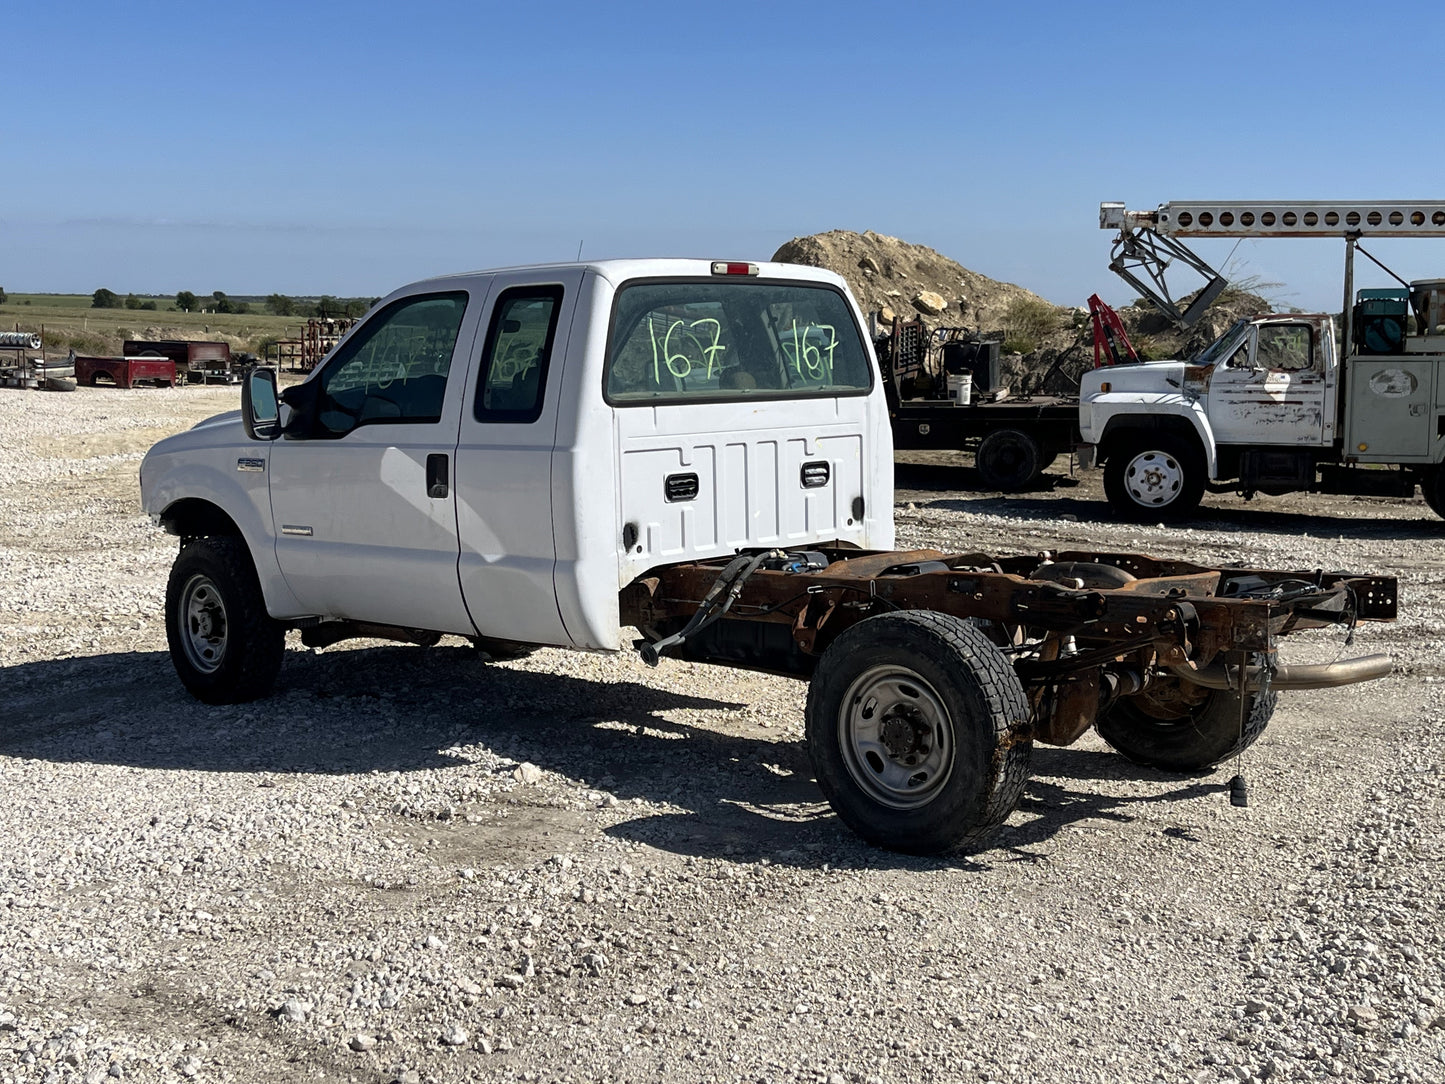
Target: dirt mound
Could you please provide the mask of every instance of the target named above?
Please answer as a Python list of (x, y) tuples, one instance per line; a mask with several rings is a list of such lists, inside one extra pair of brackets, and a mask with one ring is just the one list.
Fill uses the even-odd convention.
[(932, 326), (964, 326), (988, 329), (1005, 329), (1010, 304), (1022, 300), (1048, 306), (1045, 300), (1020, 286), (995, 280), (970, 270), (930, 248), (873, 232), (834, 231), (796, 238), (779, 247), (772, 260), (826, 268), (844, 276), (865, 313), (885, 310), (885, 322), (891, 322), (890, 312), (906, 319), (921, 317)]

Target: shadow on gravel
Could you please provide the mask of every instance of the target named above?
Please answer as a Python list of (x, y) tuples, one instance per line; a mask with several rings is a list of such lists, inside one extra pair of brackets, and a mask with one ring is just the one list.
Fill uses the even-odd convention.
[[(1362, 509), (1358, 518), (1276, 511), (1210, 508), (1206, 503), (1194, 519), (1178, 524), (1167, 524), (1170, 528), (1255, 534), (1277, 533), (1313, 536), (1319, 538), (1438, 540), (1445, 532), (1445, 522), (1431, 515), (1417, 519), (1371, 517), (1367, 509)], [(924, 508), (1053, 523), (1067, 514), (1083, 522), (1110, 523), (1126, 528), (1132, 524), (1113, 517), (1106, 503), (1072, 498), (1046, 499), (1026, 496), (1002, 497), (988, 495), (974, 498), (941, 499), (925, 502)], [(1133, 524), (1143, 531), (1158, 524)]]
[[(650, 807), (607, 830), (609, 835), (680, 854), (812, 868), (988, 871), (996, 861), (1038, 860), (1028, 851), (1068, 826), (1083, 820), (1128, 821), (1131, 803), (1187, 800), (1223, 787), (1201, 782), (1163, 793), (1117, 798), (1070, 785), (1079, 780), (1133, 779), (1167, 784), (1179, 778), (1139, 767), (1108, 753), (1038, 748), (1020, 811), (1029, 819), (1006, 828), (992, 849), (972, 856), (915, 858), (870, 848), (848, 832), (820, 798), (802, 742), (727, 733), (728, 715), (747, 705), (661, 690), (636, 682), (604, 682), (485, 664), (467, 647), (378, 647), (323, 653), (289, 651), (274, 698), (226, 708), (201, 705), (183, 691), (164, 652), (140, 652), (22, 664), (0, 672), (0, 755), (65, 763), (111, 764), (143, 769), (333, 775), (475, 767), (475, 761), (455, 749), (475, 744), (511, 761), (527, 761), (625, 801), (639, 799)], [(676, 720), (682, 711), (721, 713), (700, 726)]]
[[(1169, 790), (1130, 795), (1115, 795), (1070, 787), (1068, 783), (1084, 780), (1131, 780), (1162, 785), (1181, 783), (1181, 775), (1133, 764), (1117, 754), (1093, 750), (1035, 746), (1032, 775), (1018, 809), (1034, 819), (1008, 826), (997, 844), (1020, 860), (1047, 861), (1047, 857), (1024, 849), (1053, 839), (1061, 830), (1084, 821), (1126, 823), (1135, 820), (1128, 808), (1143, 803), (1151, 805), (1188, 801), (1227, 791), (1226, 783), (1192, 781)], [(1192, 839), (1185, 829), (1171, 831), (1173, 838)]]
[[(972, 490), (982, 493), (993, 493), (973, 467), (943, 464), (903, 463), (898, 461), (895, 465), (895, 487), (901, 490), (952, 492)], [(1071, 488), (1079, 484), (1078, 479), (1066, 474), (1044, 473), (1024, 492), (1041, 492)]]
[[(625, 729), (605, 741), (621, 744), (635, 728), (676, 729), (660, 714), (683, 709), (736, 710), (744, 705), (664, 691), (636, 683), (598, 683), (562, 675), (509, 669), (481, 662), (470, 648), (385, 648), (326, 653), (288, 652), (274, 697), (248, 704), (212, 708), (193, 700), (181, 687), (165, 652), (128, 653), (21, 664), (0, 673), (0, 755), (68, 763), (114, 764), (147, 769), (335, 774), (423, 770), (471, 763), (444, 751), (459, 744), (483, 743), (498, 755), (562, 769), (548, 753), (548, 740), (562, 747), (598, 740), (589, 723), (605, 719)], [(659, 786), (677, 781), (659, 764)], [(567, 755), (568, 768), (582, 765)]]

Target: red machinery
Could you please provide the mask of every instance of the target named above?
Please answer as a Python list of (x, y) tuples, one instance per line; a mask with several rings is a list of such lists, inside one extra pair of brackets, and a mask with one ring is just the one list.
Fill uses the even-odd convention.
[(1088, 302), (1093, 328), (1094, 368), (1114, 364), (1137, 363), (1141, 360), (1129, 340), (1117, 313), (1095, 294), (1089, 297)]

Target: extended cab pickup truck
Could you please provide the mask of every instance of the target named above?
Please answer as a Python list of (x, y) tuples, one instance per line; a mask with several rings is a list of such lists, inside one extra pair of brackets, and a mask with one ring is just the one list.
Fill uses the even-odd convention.
[(979, 844), (1021, 797), (1033, 740), (1068, 745), (1094, 724), (1124, 754), (1159, 766), (1200, 768), (1237, 753), (1265, 729), (1279, 688), (1348, 684), (1388, 672), (1383, 656), (1301, 668), (1277, 664), (1276, 637), (1299, 629), (1394, 616), (1394, 580), (1346, 573), (1221, 570), (1136, 555), (893, 552), (891, 439), (884, 393), (856, 304), (837, 275), (802, 266), (685, 260), (638, 260), (506, 269), (417, 282), (386, 297), (304, 381), (278, 395), (274, 371), (255, 369), (243, 385), (242, 408), (159, 442), (142, 463), (143, 506), (181, 542), (164, 601), (170, 652), (183, 685), (204, 702), (238, 702), (267, 694), (279, 674), (288, 628), (313, 647), (360, 636), (429, 644), (445, 633), (468, 638), (494, 658), (536, 646), (621, 651), (627, 626), (648, 663), (666, 655), (808, 678), (807, 738), (820, 786), (844, 821), (873, 843), (919, 853)]

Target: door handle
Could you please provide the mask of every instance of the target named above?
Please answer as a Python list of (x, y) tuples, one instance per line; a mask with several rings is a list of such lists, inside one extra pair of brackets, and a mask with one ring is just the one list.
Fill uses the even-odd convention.
[(438, 499), (446, 498), (449, 493), (449, 457), (441, 452), (427, 455), (426, 466), (426, 476), (427, 494), (429, 498)]

